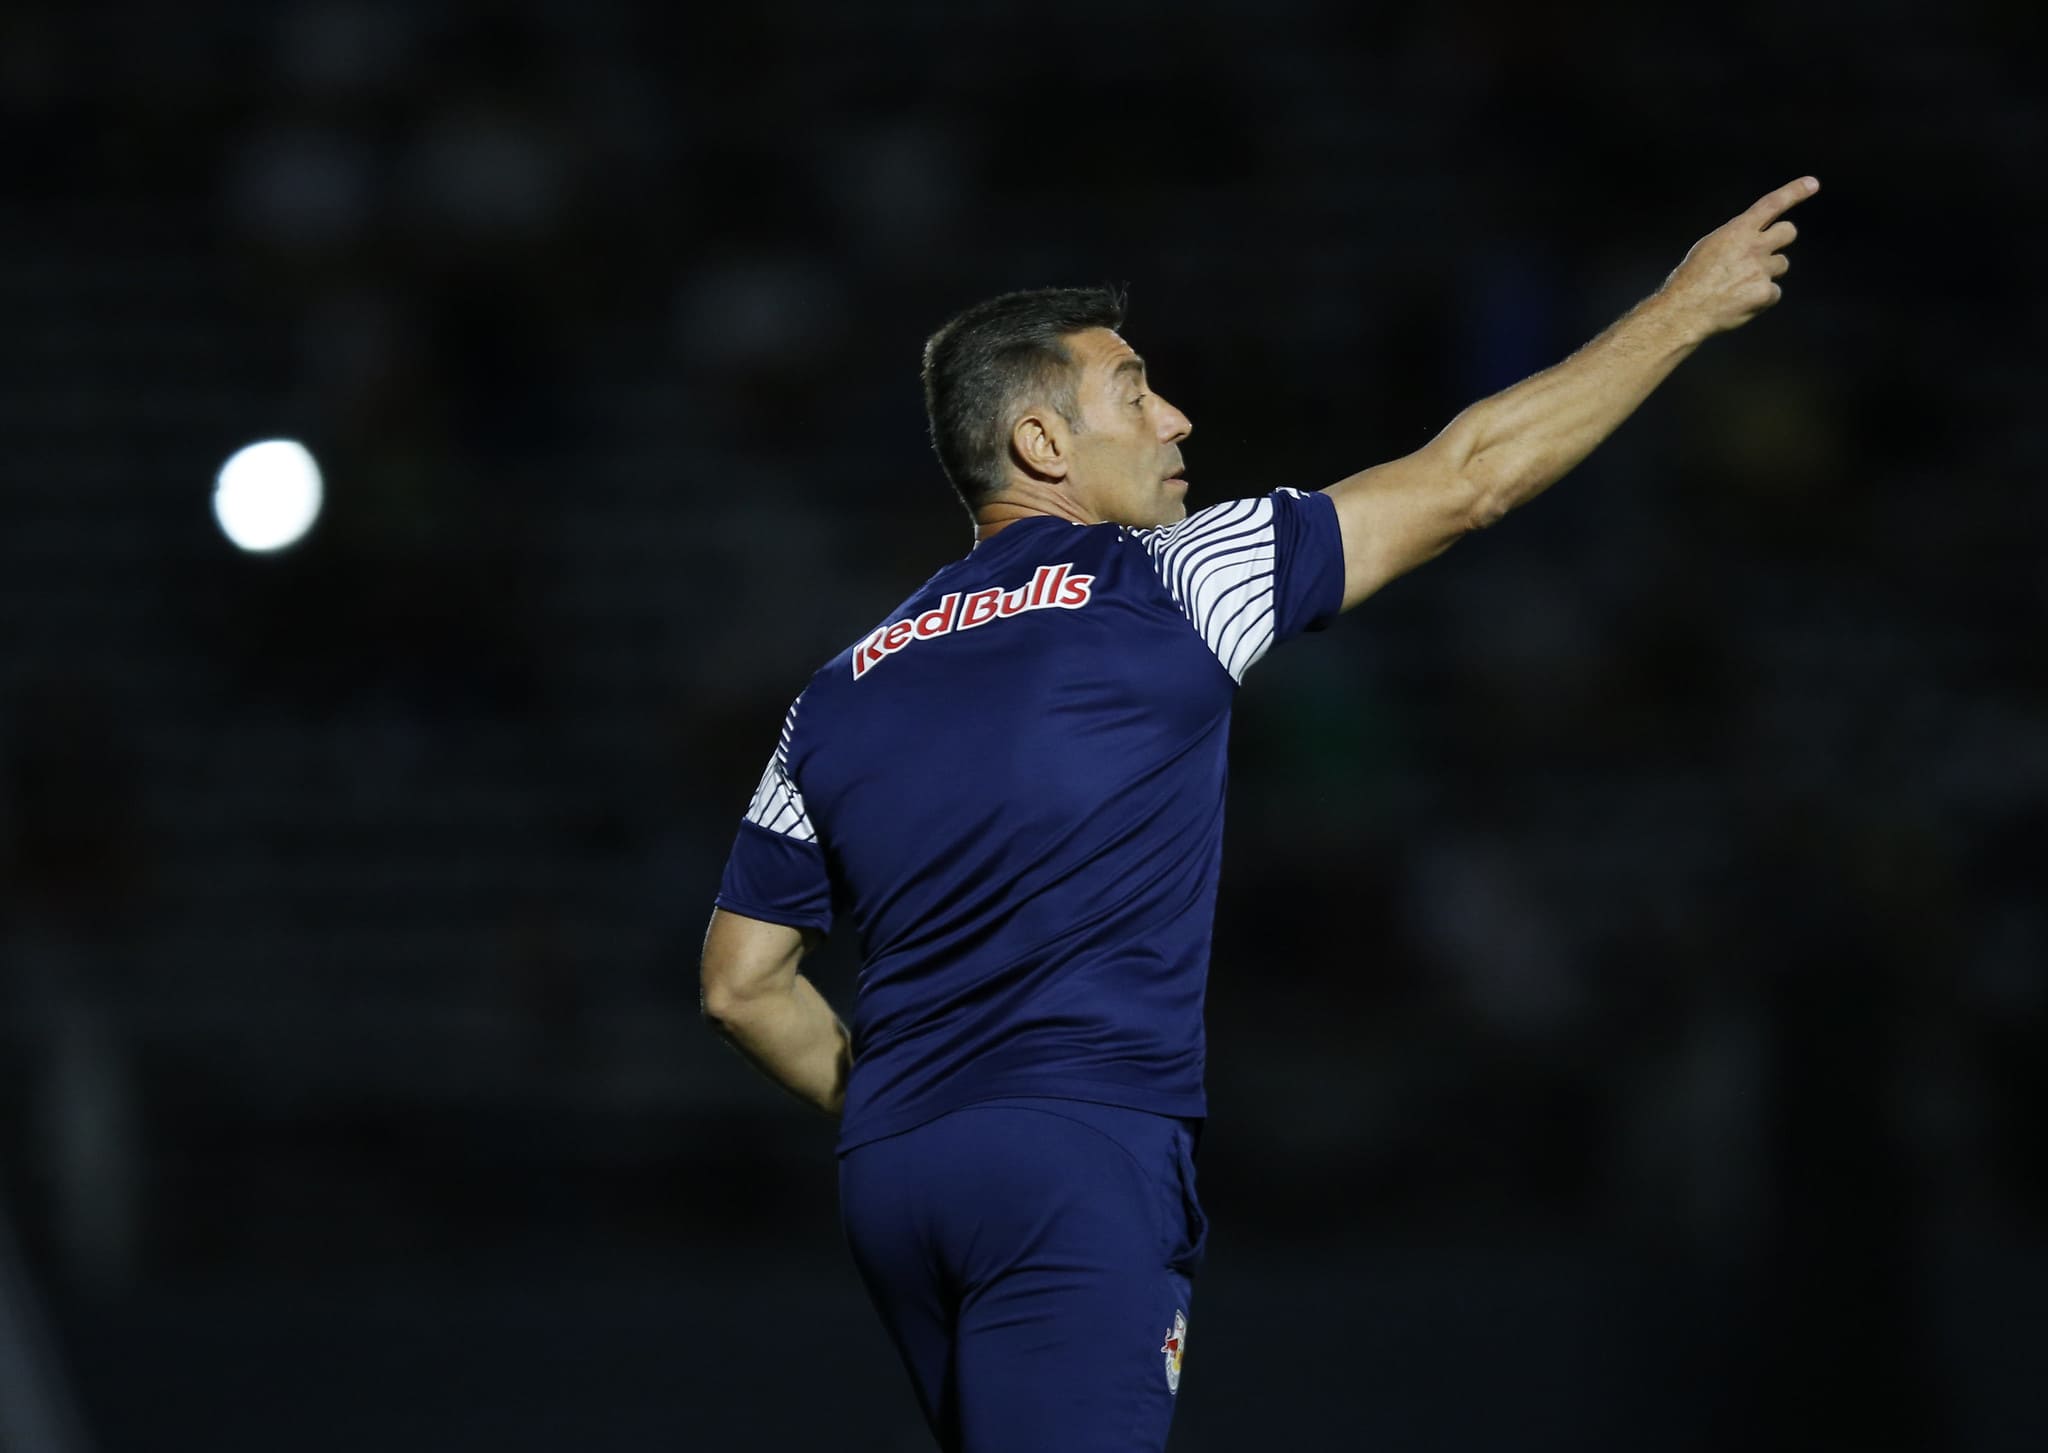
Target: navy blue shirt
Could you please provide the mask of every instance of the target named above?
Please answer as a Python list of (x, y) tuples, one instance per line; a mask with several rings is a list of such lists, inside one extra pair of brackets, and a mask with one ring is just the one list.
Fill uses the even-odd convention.
[(1148, 530), (1030, 517), (1009, 525), (933, 576), (880, 625), (819, 670), (791, 709), (728, 860), (717, 903), (735, 914), (819, 931), (850, 921), (862, 958), (851, 1025), (854, 1058), (839, 1139), (841, 1152), (982, 1099), (1023, 1094), (1089, 1100), (1186, 1118), (1205, 1114), (1203, 1005), (1220, 862), (1230, 710), (1243, 673), (1275, 643), (1324, 624), (1340, 610), (1345, 566), (1334, 505), (1326, 495), (1286, 490), (1199, 510), (1174, 526)]

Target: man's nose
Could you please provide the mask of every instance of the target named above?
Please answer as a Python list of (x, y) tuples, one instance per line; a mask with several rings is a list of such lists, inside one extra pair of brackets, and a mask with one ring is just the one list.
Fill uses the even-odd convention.
[(1175, 443), (1188, 437), (1192, 432), (1192, 421), (1183, 413), (1169, 404), (1165, 410), (1163, 442)]

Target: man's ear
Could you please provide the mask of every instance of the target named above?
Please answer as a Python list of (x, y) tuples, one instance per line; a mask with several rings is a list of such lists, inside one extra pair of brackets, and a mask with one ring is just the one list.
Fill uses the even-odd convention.
[(1068, 425), (1054, 410), (1031, 410), (1019, 417), (1012, 427), (1010, 442), (1013, 459), (1028, 476), (1048, 480), (1064, 480), (1069, 469)]

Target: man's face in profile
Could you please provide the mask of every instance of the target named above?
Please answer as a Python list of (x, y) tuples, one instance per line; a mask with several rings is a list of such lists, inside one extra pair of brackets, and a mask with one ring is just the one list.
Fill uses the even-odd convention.
[(1076, 400), (1083, 422), (1071, 439), (1073, 457), (1066, 483), (1070, 493), (1101, 520), (1142, 527), (1170, 524), (1184, 517), (1187, 486), (1179, 444), (1193, 428), (1186, 416), (1150, 388), (1143, 361), (1117, 332), (1101, 327), (1070, 335), (1066, 341), (1076, 372)]

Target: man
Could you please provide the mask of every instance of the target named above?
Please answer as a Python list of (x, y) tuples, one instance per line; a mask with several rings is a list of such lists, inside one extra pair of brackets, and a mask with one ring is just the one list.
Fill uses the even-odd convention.
[[(1291, 488), (1186, 514), (1182, 450), (1191, 422), (1151, 388), (1144, 362), (1120, 335), (1120, 297), (1074, 289), (1005, 295), (965, 311), (930, 338), (923, 373), (934, 448), (976, 522), (976, 544), (816, 674), (791, 708), (729, 860), (703, 951), (703, 1006), (722, 1032), (771, 1077), (840, 1121), (842, 1224), (940, 1446), (969, 1453), (1118, 1453), (1164, 1447), (1185, 1351), (1190, 1288), (1205, 1242), (1192, 1156), (1204, 1112), (1202, 1003), (1220, 854), (1229, 709), (1242, 676), (1272, 645), (1327, 621), (1543, 490), (1588, 454), (1700, 343), (1777, 303), (1794, 227), (1780, 215), (1819, 189), (1810, 176), (1783, 186), (1701, 240), (1659, 290), (1566, 361), (1464, 411), (1420, 451), (1306, 494)], [(862, 963), (851, 1036), (797, 965), (836, 919), (853, 922)]]

